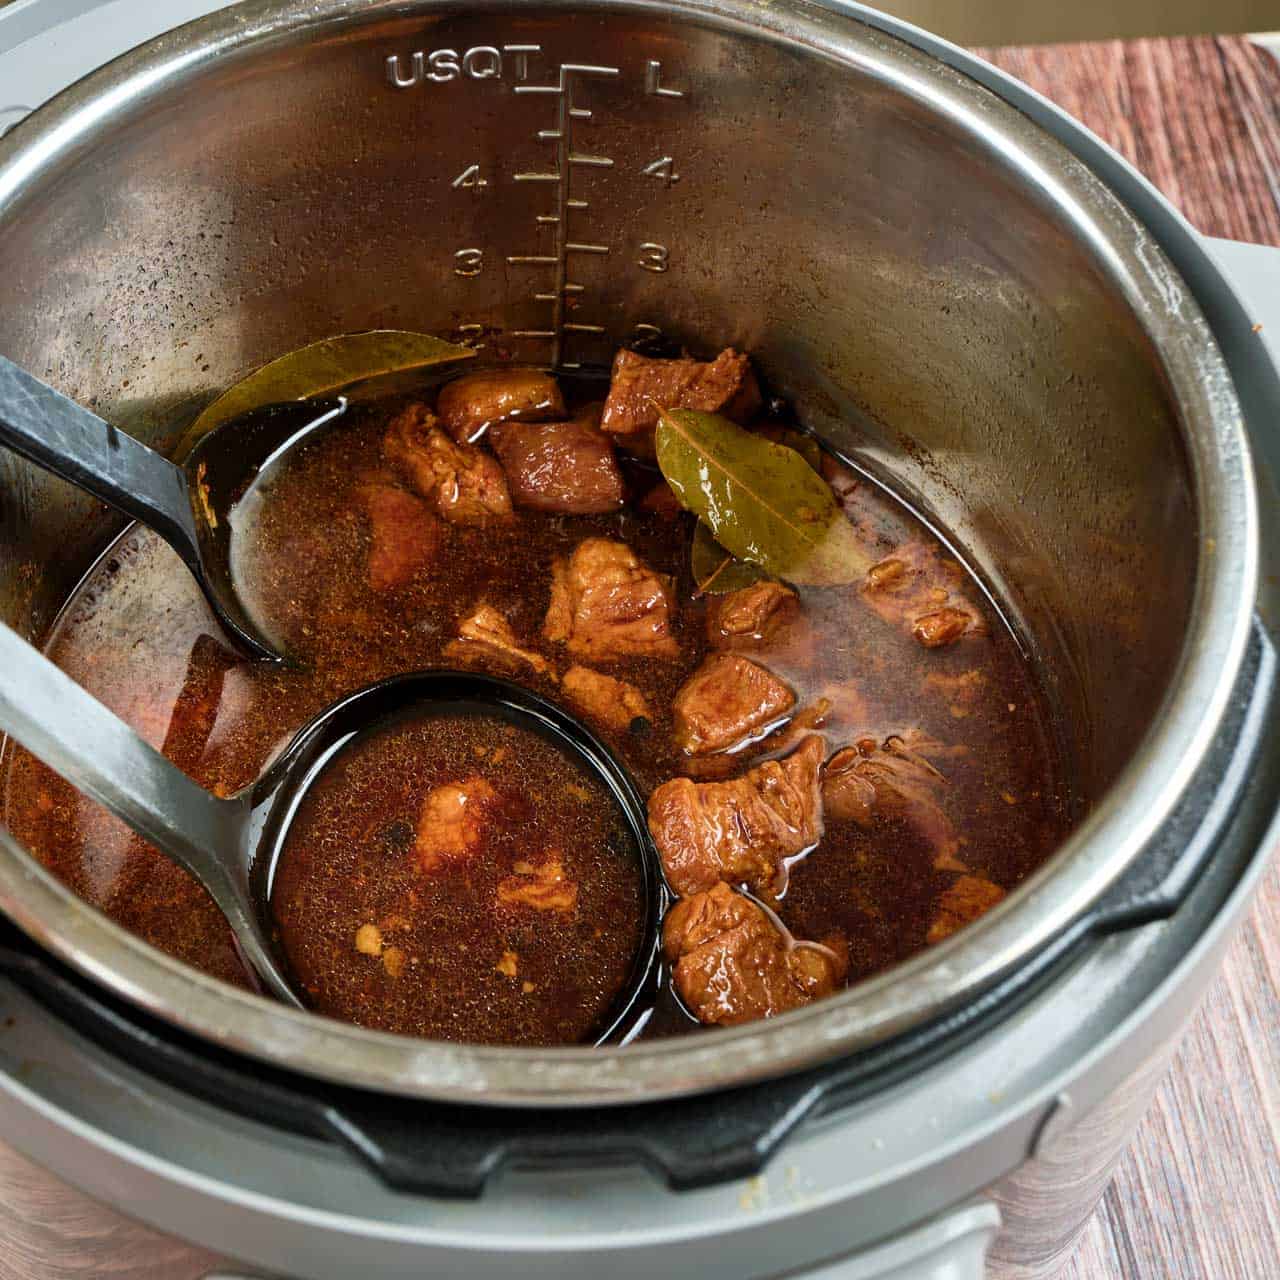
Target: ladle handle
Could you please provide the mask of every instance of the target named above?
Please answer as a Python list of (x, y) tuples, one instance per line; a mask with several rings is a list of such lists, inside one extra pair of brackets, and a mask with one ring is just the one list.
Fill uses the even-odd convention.
[(8, 359), (0, 355), (0, 443), (158, 532), (197, 574), (201, 571), (196, 526), (187, 481), (182, 469), (132, 437), (120, 431)]
[(299, 1002), (273, 960), (249, 896), (244, 846), (247, 812), (238, 801), (219, 799), (207, 792), (8, 626), (0, 623), (0, 728), (79, 790), (94, 799), (193, 876), (206, 888), (231, 925), (248, 965), (275, 995), (295, 1005)]

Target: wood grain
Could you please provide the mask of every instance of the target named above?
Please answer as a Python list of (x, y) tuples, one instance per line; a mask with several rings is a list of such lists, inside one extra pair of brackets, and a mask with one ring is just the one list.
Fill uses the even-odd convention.
[[(1251, 916), (1198, 1013), (1152, 1108), (1084, 1235), (1063, 1280), (1278, 1280), (1280, 1265), (1280, 869), (1272, 867)], [(1065, 108), (1128, 158), (1203, 231), (1210, 234), (1280, 246), (1280, 65), (1265, 51), (1238, 37), (1203, 37), (978, 51)]]

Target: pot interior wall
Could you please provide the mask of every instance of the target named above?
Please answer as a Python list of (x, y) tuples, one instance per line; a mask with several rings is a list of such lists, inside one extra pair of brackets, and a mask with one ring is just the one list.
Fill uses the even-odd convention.
[[(895, 85), (775, 39), (614, 9), (398, 16), (373, 5), (299, 45), (268, 38), (140, 96), (128, 110), (87, 125), (0, 214), (0, 349), (142, 438), (168, 446), (217, 391), (260, 362), (324, 335), (385, 325), (480, 338), (486, 359), (548, 360), (549, 341), (517, 334), (547, 329), (555, 268), (510, 259), (553, 254), (562, 183), (512, 180), (556, 169), (559, 94), (516, 94), (517, 86), (559, 85), (561, 64), (617, 67), (617, 76), (572, 72), (573, 154), (611, 159), (612, 165), (571, 164), (567, 240), (609, 249), (571, 253), (567, 279), (582, 286), (563, 318), (599, 330), (569, 331), (562, 360), (598, 363), (639, 324), (655, 326), (703, 353), (730, 343), (753, 352), (774, 390), (793, 399), (803, 418), (932, 513), (962, 544), (1038, 650), (1071, 732), (1083, 793), (1096, 795), (1119, 771), (1156, 713), (1177, 662), (1194, 580), (1197, 514), (1177, 417), (1155, 352), (1119, 291), (1061, 217), (997, 151)], [(6, 455), (0, 459), (0, 596), (6, 617), (34, 633), (44, 625), (110, 529), (110, 519), (62, 485)], [(19, 146), (38, 123), (19, 128), (8, 145)]]

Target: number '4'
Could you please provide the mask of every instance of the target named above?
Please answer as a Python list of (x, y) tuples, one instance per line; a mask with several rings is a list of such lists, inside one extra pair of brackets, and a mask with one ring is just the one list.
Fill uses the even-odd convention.
[(664, 156), (643, 167), (642, 173), (662, 181), (665, 186), (669, 187), (680, 181), (680, 176), (675, 170), (675, 162), (673, 157)]

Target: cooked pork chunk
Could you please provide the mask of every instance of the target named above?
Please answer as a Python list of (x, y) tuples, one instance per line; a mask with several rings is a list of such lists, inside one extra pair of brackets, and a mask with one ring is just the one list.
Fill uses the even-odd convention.
[(864, 826), (870, 825), (878, 812), (902, 818), (917, 830), (933, 849), (936, 870), (966, 870), (958, 856), (960, 844), (953, 824), (941, 806), (940, 799), (947, 789), (946, 779), (927, 759), (925, 753), (940, 745), (917, 732), (906, 735), (892, 735), (878, 746), (870, 739), (836, 752), (823, 769), (822, 793), (825, 813), (832, 818), (853, 820)]
[(731, 1025), (781, 1013), (834, 992), (849, 968), (844, 947), (795, 942), (772, 921), (764, 909), (722, 883), (707, 891), (682, 899), (668, 912), (663, 931), (664, 950), (682, 1001), (702, 1023)]
[(677, 658), (680, 649), (671, 631), (673, 595), (669, 581), (646, 566), (624, 543), (594, 537), (580, 543), (568, 560), (557, 559), (553, 567), (552, 595), (543, 630), (547, 640), (567, 643), (568, 651), (578, 657), (597, 660), (625, 657)]
[(632, 684), (575, 664), (564, 674), (562, 687), (566, 696), (580, 712), (615, 733), (627, 732), (637, 720), (652, 721), (652, 714), (643, 693)]
[(515, 505), (540, 511), (587, 514), (615, 511), (623, 505), (624, 487), (610, 438), (583, 421), (576, 420), (551, 422), (510, 422), (497, 425), (490, 432), (491, 443), (502, 464)]
[(814, 734), (785, 760), (764, 762), (737, 779), (699, 783), (679, 777), (659, 786), (648, 799), (648, 822), (670, 884), (680, 896), (711, 889), (718, 881), (745, 885), (764, 894), (779, 893), (785, 884), (784, 860), (811, 848), (822, 835), (822, 811), (818, 777), (824, 754), (823, 740)]
[(566, 878), (560, 857), (551, 856), (540, 864), (516, 863), (515, 874), (504, 878), (497, 884), (497, 907), (525, 907), (541, 911), (552, 911), (568, 916), (576, 910), (579, 890), (577, 883)]
[(619, 351), (614, 361), (610, 388), (601, 420), (603, 429), (629, 445), (631, 439), (650, 436), (658, 420), (658, 408), (687, 408), (719, 413), (743, 423), (760, 410), (761, 402), (759, 388), (748, 357), (727, 348), (709, 364), (689, 359), (651, 359), (625, 349)]
[(696, 755), (731, 750), (760, 736), (786, 716), (795, 705), (795, 696), (787, 685), (763, 667), (738, 654), (723, 653), (710, 656), (682, 686), (673, 703), (676, 742), (687, 754)]
[(506, 672), (513, 672), (531, 668), (539, 674), (554, 676), (552, 665), (539, 654), (521, 647), (507, 619), (492, 606), (480, 602), (458, 625), (458, 638), (444, 648), (445, 659), (463, 666), (474, 666)]
[(899, 547), (887, 558), (871, 568), (862, 587), (863, 598), (884, 620), (905, 627), (924, 647), (933, 648), (952, 643), (968, 632), (981, 629), (981, 613), (963, 594), (964, 573), (960, 566), (942, 555), (936, 546), (913, 542)]
[(474, 775), (461, 782), (437, 786), (428, 793), (423, 803), (415, 840), (415, 853), (420, 870), (429, 874), (448, 864), (462, 862), (476, 849), (482, 837), (484, 818), (497, 799), (496, 792), (484, 778)]
[(927, 935), (927, 943), (933, 944), (941, 941), (981, 916), (998, 904), (1006, 895), (1005, 890), (984, 878), (972, 875), (962, 875), (940, 896), (938, 908)]
[(440, 543), (441, 526), (429, 508), (419, 499), (394, 485), (372, 483), (362, 487), (360, 493), (369, 519), (370, 545), (368, 560), (369, 583), (375, 591), (390, 591), (403, 586), (431, 560)]
[(708, 639), (713, 648), (753, 647), (769, 641), (798, 617), (800, 608), (796, 592), (773, 580), (763, 580), (743, 588), (713, 598), (707, 613)]
[(475, 447), (455, 443), (440, 429), (434, 416), (420, 403), (410, 405), (390, 423), (383, 445), (385, 456), (403, 472), (421, 496), (432, 502), (440, 515), (451, 522), (467, 524), (507, 519), (512, 514), (511, 501), (501, 466), (493, 457)]
[(437, 402), (437, 414), (454, 440), (463, 443), (473, 443), (493, 424), (515, 419), (534, 421), (565, 417), (565, 406), (559, 387), (554, 378), (542, 371), (523, 369), (493, 369), (466, 375), (441, 387)]
[(710, 648), (766, 655), (770, 667), (785, 673), (812, 668), (817, 659), (814, 630), (794, 591), (778, 582), (765, 580), (723, 595), (712, 597), (707, 612), (707, 636)]

